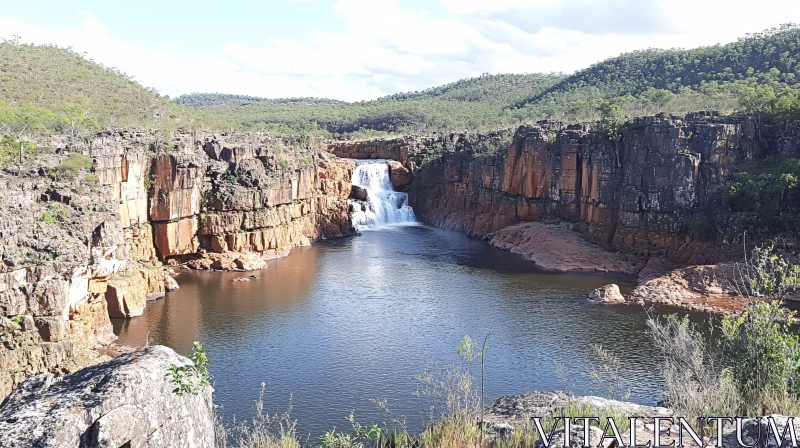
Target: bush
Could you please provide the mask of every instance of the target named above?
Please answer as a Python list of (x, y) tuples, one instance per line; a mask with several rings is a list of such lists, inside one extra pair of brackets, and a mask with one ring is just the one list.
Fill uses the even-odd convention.
[(791, 194), (800, 187), (800, 159), (792, 159), (777, 161), (769, 159), (759, 163), (755, 166), (750, 166), (743, 172), (738, 175), (734, 183), (730, 185), (725, 195), (725, 199), (729, 209), (736, 212), (751, 211), (761, 211), (765, 213), (779, 213), (789, 207)]
[(665, 400), (678, 414), (691, 420), (699, 416), (720, 415), (735, 415), (740, 403), (737, 391), (733, 385), (729, 374), (723, 367), (718, 355), (713, 352), (696, 326), (685, 317), (681, 318), (674, 314), (662, 319), (651, 317), (647, 320), (648, 331), (656, 346), (662, 351), (662, 370), (666, 385)]
[(99, 183), (99, 177), (95, 174), (91, 173), (84, 175), (83, 179), (85, 182), (90, 184), (95, 185)]
[(797, 401), (800, 388), (800, 338), (790, 332), (789, 326), (794, 316), (793, 312), (782, 307), (781, 303), (777, 301), (751, 303), (740, 317), (727, 318), (722, 321), (724, 355), (731, 367), (732, 377), (742, 399), (741, 413), (747, 415), (762, 415), (772, 413), (785, 413), (797, 410)]
[(181, 365), (171, 364), (168, 368), (167, 376), (171, 377), (171, 381), (175, 386), (173, 393), (180, 395), (188, 394), (197, 395), (206, 387), (210, 385), (209, 381), (210, 377), (207, 367), (210, 363), (204, 348), (200, 342), (195, 341), (193, 345), (193, 350), (189, 357), (193, 364)]
[(649, 332), (655, 343), (662, 351), (664, 376), (667, 386), (666, 399), (680, 415), (691, 418), (706, 415), (740, 415), (759, 416), (771, 413), (793, 414), (800, 411), (800, 338), (789, 329), (796, 314), (783, 306), (782, 298), (798, 287), (798, 266), (777, 254), (773, 246), (756, 248), (743, 263), (738, 264), (733, 282), (737, 287), (742, 298), (760, 297), (759, 301), (750, 301), (741, 316), (724, 318), (721, 322), (714, 322), (713, 326), (721, 328), (721, 336), (713, 347), (703, 336), (697, 328), (686, 319), (672, 315), (663, 320), (648, 318)]
[(785, 299), (788, 293), (800, 288), (800, 267), (784, 258), (777, 253), (774, 245), (755, 248), (744, 262), (736, 264), (736, 273), (734, 283), (738, 290), (739, 295), (745, 298), (756, 297), (762, 297), (780, 300)]
[(48, 224), (53, 224), (57, 222), (63, 222), (67, 215), (67, 207), (63, 204), (54, 202), (49, 204), (47, 210), (40, 215), (37, 219), (37, 222)]
[(264, 412), (264, 405), (263, 398), (266, 384), (262, 383), (261, 391), (255, 406), (255, 415), (252, 419), (235, 424), (231, 427), (225, 426), (219, 415), (215, 413), (215, 447), (220, 448), (225, 448), (229, 446), (234, 446), (240, 448), (301, 448), (295, 431), (296, 422), (290, 419), (289, 412), (272, 416)]
[(74, 179), (80, 171), (91, 169), (93, 162), (93, 158), (90, 156), (78, 153), (70, 153), (67, 158), (59, 165), (55, 169), (58, 176), (63, 176), (69, 179)]

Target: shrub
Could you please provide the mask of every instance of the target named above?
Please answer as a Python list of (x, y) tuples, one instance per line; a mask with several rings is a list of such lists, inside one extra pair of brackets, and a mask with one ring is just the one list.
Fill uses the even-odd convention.
[(797, 190), (800, 186), (800, 159), (789, 159), (780, 161), (768, 160), (762, 162), (758, 165), (747, 167), (746, 171), (739, 174), (728, 189), (725, 195), (725, 202), (731, 210), (736, 212), (761, 210), (766, 213), (775, 213), (786, 209), (789, 205), (790, 193)]
[(679, 415), (692, 419), (700, 416), (719, 415), (735, 415), (740, 402), (736, 389), (732, 385), (729, 373), (725, 371), (717, 354), (713, 352), (698, 328), (685, 317), (681, 318), (674, 314), (661, 319), (649, 317), (647, 321), (648, 331), (656, 346), (662, 351), (662, 370), (666, 385), (665, 400)]
[(774, 245), (756, 247), (743, 263), (737, 263), (735, 276), (733, 280), (739, 295), (746, 298), (755, 297), (763, 297), (775, 299), (784, 299), (788, 293), (800, 287), (800, 267), (781, 256), (777, 252)]
[(742, 314), (736, 317), (727, 317), (713, 325), (722, 329), (716, 346), (711, 346), (696, 327), (686, 319), (672, 315), (663, 320), (648, 318), (649, 332), (655, 343), (662, 350), (664, 375), (667, 386), (666, 399), (678, 413), (686, 417), (709, 415), (742, 415), (759, 416), (768, 413), (792, 414), (800, 411), (800, 337), (790, 331), (789, 326), (796, 314), (784, 308), (782, 299), (790, 291), (798, 288), (798, 266), (780, 256), (771, 247), (756, 247), (744, 263), (738, 264), (733, 282), (743, 298), (760, 297), (761, 300), (749, 302)]
[(54, 202), (49, 204), (47, 210), (40, 215), (37, 219), (37, 222), (48, 224), (53, 224), (57, 222), (61, 222), (66, 219), (67, 211), (67, 207), (63, 204)]
[(742, 399), (742, 414), (761, 415), (768, 413), (794, 411), (797, 407), (797, 394), (800, 388), (800, 338), (789, 331), (789, 325), (794, 316), (793, 312), (782, 307), (779, 301), (750, 303), (742, 316), (724, 319), (722, 323), (724, 352), (726, 359), (730, 362), (732, 377)]
[(264, 403), (263, 398), (266, 384), (262, 383), (259, 397), (255, 405), (255, 414), (252, 419), (235, 424), (231, 427), (227, 427), (223, 424), (219, 415), (215, 413), (215, 447), (220, 448), (227, 448), (232, 441), (232, 446), (240, 448), (301, 448), (296, 433), (296, 422), (290, 419), (289, 411), (272, 416), (264, 412)]
[(63, 176), (69, 179), (74, 179), (79, 171), (91, 169), (93, 162), (92, 156), (90, 156), (78, 153), (70, 153), (67, 158), (58, 165), (55, 170), (59, 176)]
[(192, 364), (181, 365), (171, 364), (168, 368), (167, 376), (171, 377), (171, 381), (175, 386), (173, 393), (180, 395), (188, 394), (197, 395), (206, 387), (210, 385), (209, 381), (210, 377), (207, 367), (210, 363), (204, 348), (200, 342), (194, 341), (192, 353), (188, 356), (192, 362)]

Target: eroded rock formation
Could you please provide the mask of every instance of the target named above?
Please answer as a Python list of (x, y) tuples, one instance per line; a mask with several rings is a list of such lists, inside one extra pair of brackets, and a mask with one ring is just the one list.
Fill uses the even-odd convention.
[[(268, 259), (287, 255), (290, 250), (319, 238), (344, 237), (353, 233), (346, 200), (351, 191), (352, 161), (338, 159), (309, 143), (261, 134), (210, 134), (182, 133), (166, 136), (126, 130), (107, 131), (82, 141), (56, 138), (39, 144), (56, 154), (41, 156), (35, 169), (20, 177), (0, 173), (0, 258), (0, 329), (0, 398), (25, 377), (42, 372), (65, 373), (98, 360), (92, 349), (114, 340), (109, 317), (141, 316), (148, 300), (163, 296), (167, 289), (175, 289), (174, 280), (165, 276), (164, 266), (187, 262), (198, 268), (247, 270), (264, 268)], [(81, 153), (92, 157), (91, 179), (87, 170), (66, 173), (59, 178), (57, 166), (70, 153)]]
[(498, 248), (518, 254), (531, 261), (542, 269), (561, 272), (597, 272), (635, 275), (642, 267), (643, 263), (636, 258), (605, 250), (588, 242), (578, 233), (572, 230), (569, 225), (538, 222), (529, 222), (506, 227), (492, 234), (489, 239), (490, 243)]
[(428, 222), (481, 237), (519, 222), (556, 218), (579, 224), (579, 231), (603, 247), (644, 257), (663, 256), (682, 263), (699, 264), (725, 258), (724, 247), (706, 243), (687, 232), (688, 226), (718, 201), (732, 165), (757, 157), (764, 148), (756, 139), (753, 122), (745, 119), (728, 119), (691, 115), (684, 118), (654, 117), (636, 118), (624, 127), (620, 141), (615, 143), (584, 125), (567, 126), (557, 123), (547, 123), (518, 129), (509, 147), (487, 152), (479, 142), (458, 144), (464, 136), (450, 136), (451, 150), (416, 172), (410, 193), (411, 206)]
[(120, 220), (113, 207), (95, 198), (103, 197), (104, 191), (90, 188), (76, 189), (63, 182), (42, 182), (37, 179), (0, 175), (0, 191), (4, 198), (0, 209), (0, 288), (0, 396), (4, 396), (24, 377), (44, 371), (70, 371), (97, 358), (91, 349), (95, 344), (112, 342), (114, 338), (104, 297), (108, 280), (125, 262), (128, 255)]
[[(524, 222), (556, 219), (577, 224), (578, 231), (599, 246), (643, 258), (660, 257), (682, 264), (704, 264), (741, 256), (741, 234), (731, 230), (744, 228), (753, 218), (731, 212), (722, 207), (724, 196), (733, 179), (732, 174), (744, 164), (769, 157), (780, 159), (800, 157), (800, 141), (759, 131), (754, 121), (744, 117), (722, 117), (712, 114), (690, 114), (684, 117), (662, 116), (636, 118), (621, 127), (619, 140), (614, 141), (589, 124), (573, 125), (551, 122), (521, 127), (514, 133), (503, 131), (486, 134), (456, 133), (432, 139), (408, 138), (331, 145), (330, 150), (341, 156), (363, 158), (387, 158), (402, 163), (413, 177), (408, 191), (411, 206), (423, 221), (441, 227), (462, 231), (474, 237), (490, 237), (495, 231)], [(761, 239), (774, 238), (790, 248), (800, 247), (796, 231), (752, 225), (749, 237), (759, 230)], [(710, 222), (715, 222), (716, 236), (705, 235)]]

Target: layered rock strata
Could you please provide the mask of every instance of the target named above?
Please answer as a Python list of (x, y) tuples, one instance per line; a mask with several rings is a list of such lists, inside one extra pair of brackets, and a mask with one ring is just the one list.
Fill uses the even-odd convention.
[[(576, 224), (578, 232), (601, 247), (642, 258), (661, 257), (680, 264), (705, 264), (741, 256), (741, 235), (725, 234), (726, 228), (710, 239), (701, 228), (716, 217), (718, 227), (737, 220), (736, 214), (722, 208), (723, 199), (732, 180), (732, 175), (743, 164), (770, 157), (780, 159), (800, 157), (800, 145), (795, 139), (779, 138), (757, 130), (755, 122), (743, 117), (722, 117), (712, 114), (690, 114), (684, 117), (662, 116), (636, 118), (621, 127), (619, 140), (610, 140), (603, 131), (588, 124), (570, 125), (550, 121), (518, 128), (514, 133), (502, 131), (483, 135), (456, 133), (434, 138), (406, 138), (360, 142), (340, 142), (327, 148), (338, 156), (360, 158), (385, 158), (400, 162), (412, 178), (408, 190), (410, 204), (422, 221), (484, 239), (504, 228), (529, 221), (558, 220)], [(763, 232), (792, 248), (800, 247), (796, 233), (767, 229)]]
[[(315, 143), (259, 134), (215, 134), (181, 133), (168, 136), (116, 129), (81, 140), (53, 138), (38, 145), (50, 149), (34, 163), (35, 168), (18, 177), (0, 173), (0, 257), (0, 317), (3, 323), (0, 335), (0, 398), (26, 376), (43, 372), (65, 373), (98, 359), (91, 349), (114, 341), (109, 318), (141, 316), (147, 302), (176, 287), (162, 266), (191, 262), (196, 268), (248, 270), (266, 267), (266, 260), (285, 255), (295, 246), (307, 245), (315, 239), (347, 236), (354, 234), (347, 208), (354, 163), (319, 151)], [(91, 169), (64, 170), (60, 164), (70, 152), (91, 156)]]
[(579, 231), (592, 241), (606, 248), (645, 257), (662, 256), (681, 263), (696, 264), (716, 261), (728, 255), (720, 245), (709, 244), (688, 232), (691, 222), (718, 203), (733, 165), (759, 157), (767, 149), (757, 139), (753, 123), (745, 119), (728, 119), (691, 115), (683, 118), (661, 117), (637, 118), (623, 127), (620, 140), (615, 143), (586, 125), (565, 126), (559, 123), (547, 123), (518, 129), (510, 146), (499, 151), (482, 151), (480, 147), (458, 147), (459, 136), (451, 137), (451, 150), (416, 172), (410, 193), (411, 204), (426, 221), (439, 226), (462, 230), (478, 238), (519, 222), (556, 218), (578, 224)]
[(0, 304), (0, 397), (5, 396), (16, 384), (27, 376), (45, 371), (70, 371), (97, 358), (91, 350), (96, 344), (109, 343), (114, 339), (104, 295), (107, 289), (108, 279), (124, 265), (128, 252), (119, 218), (112, 207), (103, 199), (107, 192), (93, 187), (76, 188), (65, 182), (54, 181), (42, 182), (37, 178), (13, 177), (0, 174), (0, 191), (4, 198), (0, 211)]

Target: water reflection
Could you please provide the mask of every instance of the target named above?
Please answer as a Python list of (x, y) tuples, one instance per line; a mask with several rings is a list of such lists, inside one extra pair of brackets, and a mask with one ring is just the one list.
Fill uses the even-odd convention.
[[(431, 363), (446, 364), (457, 360), (455, 349), (463, 335), (479, 336), (491, 330), (490, 350), (487, 360), (487, 400), (531, 390), (565, 389), (564, 381), (556, 375), (556, 363), (563, 363), (568, 387), (575, 393), (595, 393), (585, 373), (594, 356), (591, 344), (600, 343), (623, 362), (622, 387), (631, 390), (633, 400), (651, 404), (659, 399), (660, 378), (655, 350), (645, 334), (644, 311), (633, 307), (590, 306), (581, 296), (611, 280), (598, 275), (564, 275), (540, 273), (525, 259), (456, 233), (419, 226), (367, 231), (362, 237), (331, 241), (293, 251), (290, 257), (273, 262), (251, 282), (232, 282), (244, 274), (184, 272), (177, 278), (182, 289), (151, 305), (142, 317), (114, 323), (122, 344), (160, 343), (188, 353), (194, 340), (204, 341), (212, 361), (211, 370), (215, 378), (216, 399), (228, 416), (248, 416), (262, 381), (267, 383), (267, 409), (284, 410), (291, 404), (301, 432), (318, 434), (334, 426), (347, 427), (346, 417), (353, 409), (362, 422), (386, 420), (368, 399), (386, 398), (395, 412), (406, 416), (414, 429), (421, 426), (424, 405), (413, 396), (417, 386), (412, 377)], [(616, 279), (623, 288), (631, 288), (626, 279)]]

